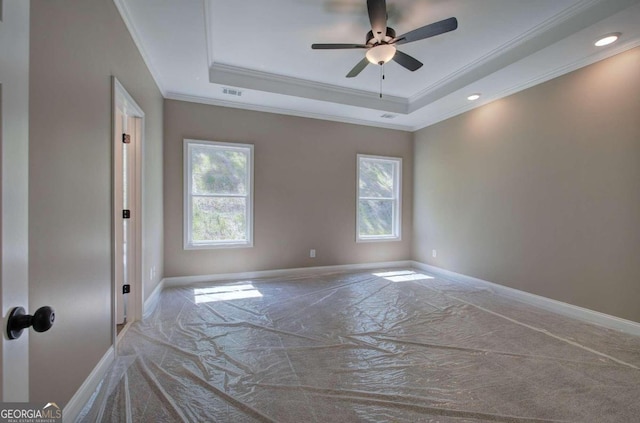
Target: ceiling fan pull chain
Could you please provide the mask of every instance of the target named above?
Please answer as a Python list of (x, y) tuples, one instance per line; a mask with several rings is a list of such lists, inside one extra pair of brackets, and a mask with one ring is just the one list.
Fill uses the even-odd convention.
[(382, 98), (382, 85), (384, 77), (384, 65), (385, 64), (381, 65), (380, 70), (381, 77), (380, 80), (380, 98)]

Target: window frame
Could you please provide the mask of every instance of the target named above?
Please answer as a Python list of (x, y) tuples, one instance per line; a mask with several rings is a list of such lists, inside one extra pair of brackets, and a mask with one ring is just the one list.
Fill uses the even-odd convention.
[[(249, 144), (190, 139), (183, 139), (183, 246), (184, 250), (196, 250), (230, 248), (253, 248), (254, 238), (254, 144)], [(247, 193), (245, 197), (247, 202), (246, 211), (246, 231), (247, 237), (246, 241), (207, 241), (194, 243), (192, 239), (192, 207), (193, 203), (191, 167), (191, 146), (211, 146), (225, 149), (226, 150), (240, 150), (248, 153), (247, 185)], [(238, 197), (238, 195), (231, 195), (228, 197)]]
[[(362, 154), (357, 154), (356, 187), (356, 243), (398, 241), (402, 241), (402, 164), (403, 160), (402, 157), (383, 156)], [(363, 160), (390, 162), (394, 164), (394, 196), (391, 198), (377, 198), (361, 197), (360, 192), (360, 167)], [(380, 199), (391, 200), (394, 202), (393, 209), (392, 234), (388, 235), (360, 235), (360, 201), (363, 199)]]

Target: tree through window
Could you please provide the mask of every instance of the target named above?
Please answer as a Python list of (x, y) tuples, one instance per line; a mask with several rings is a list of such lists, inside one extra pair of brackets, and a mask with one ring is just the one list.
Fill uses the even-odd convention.
[(358, 155), (357, 233), (357, 241), (394, 240), (399, 240), (401, 232), (401, 176), (402, 158)]
[(200, 248), (246, 246), (252, 246), (252, 213), (253, 145), (190, 140), (185, 140), (184, 154), (185, 164), (185, 249)]

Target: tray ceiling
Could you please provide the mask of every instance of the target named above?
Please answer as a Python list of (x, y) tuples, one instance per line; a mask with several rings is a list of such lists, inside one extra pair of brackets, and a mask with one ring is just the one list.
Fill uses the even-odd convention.
[[(385, 77), (381, 90), (380, 66), (370, 64), (357, 78), (345, 78), (346, 73), (365, 55), (363, 50), (311, 50), (311, 43), (364, 43), (369, 26), (365, 0), (180, 0), (114, 0), (163, 94), (167, 98), (407, 130), (416, 130), (631, 48), (640, 45), (640, 0), (387, 0), (390, 26), (399, 34), (455, 15), (460, 25), (456, 31), (401, 46), (400, 50), (422, 61), (424, 66), (413, 73), (392, 62), (384, 66)], [(613, 32), (623, 33), (618, 42), (608, 47), (595, 47), (594, 43), (600, 36)], [(467, 95), (480, 92), (480, 100), (468, 102)]]

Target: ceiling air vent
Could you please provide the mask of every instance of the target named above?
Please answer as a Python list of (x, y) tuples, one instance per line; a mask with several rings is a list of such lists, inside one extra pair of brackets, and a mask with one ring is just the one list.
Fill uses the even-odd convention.
[(386, 119), (394, 119), (397, 115), (386, 113), (382, 115), (379, 117)]
[(223, 94), (228, 95), (236, 96), (238, 97), (242, 96), (242, 91), (232, 88), (226, 88), (226, 87), (222, 89), (223, 93)]

